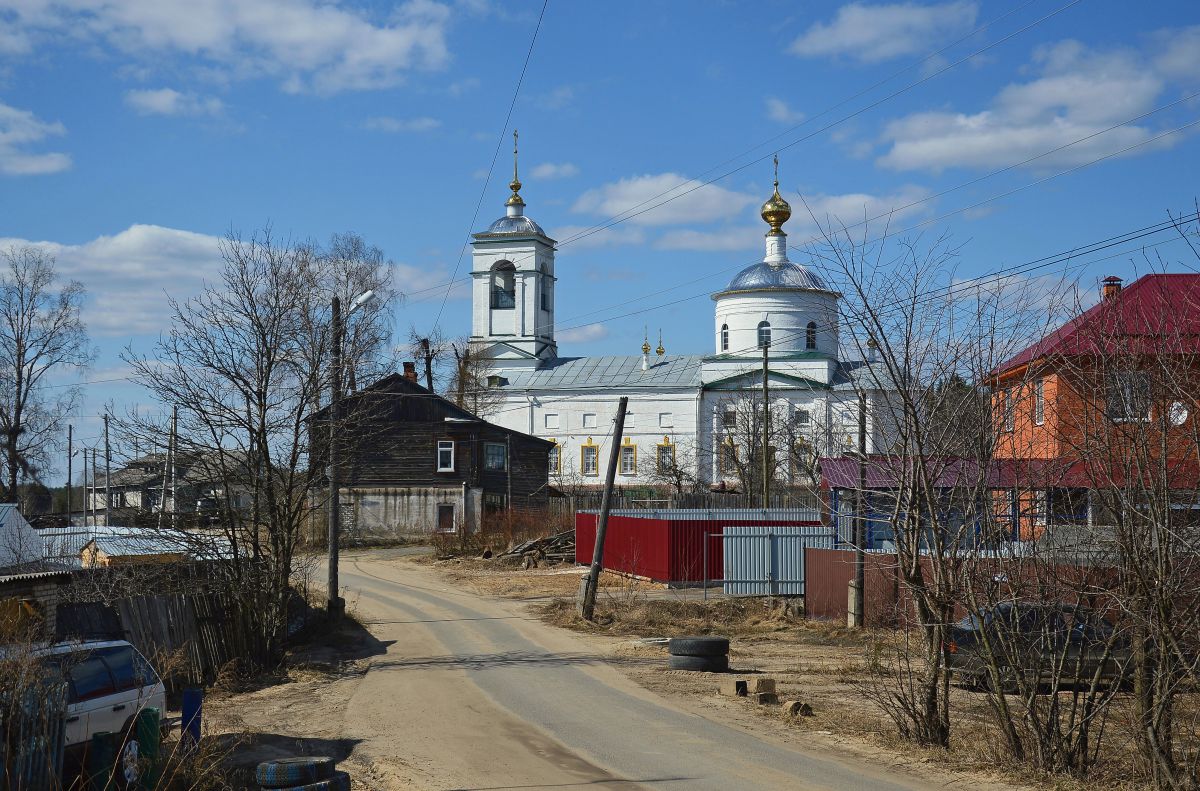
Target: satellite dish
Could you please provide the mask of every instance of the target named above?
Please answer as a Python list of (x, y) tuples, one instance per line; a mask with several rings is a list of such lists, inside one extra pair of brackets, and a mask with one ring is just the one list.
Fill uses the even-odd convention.
[(1169, 405), (1167, 416), (1171, 425), (1176, 427), (1182, 426), (1187, 419), (1189, 412), (1187, 406), (1181, 402), (1173, 402)]

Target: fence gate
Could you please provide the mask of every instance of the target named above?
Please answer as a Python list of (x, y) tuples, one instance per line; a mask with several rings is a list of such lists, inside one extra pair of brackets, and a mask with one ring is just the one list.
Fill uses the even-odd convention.
[(722, 539), (723, 557), (723, 593), (732, 596), (801, 596), (805, 593), (804, 553), (807, 548), (834, 548), (837, 534), (827, 526), (813, 526), (727, 526), (718, 536)]

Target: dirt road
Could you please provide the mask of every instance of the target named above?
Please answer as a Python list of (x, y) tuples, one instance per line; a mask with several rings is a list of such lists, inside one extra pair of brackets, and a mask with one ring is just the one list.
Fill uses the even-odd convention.
[(388, 651), (372, 660), (369, 671), (349, 690), (340, 731), (354, 742), (355, 761), (372, 765), (374, 774), (428, 789), (568, 789), (586, 787), (609, 789), (821, 789), (893, 791), (944, 787), (888, 767), (863, 765), (862, 760), (830, 754), (827, 748), (805, 751), (705, 719), (636, 685), (621, 672), (615, 663), (656, 661), (608, 656), (587, 639), (530, 619), (517, 602), (487, 598), (452, 588), (437, 575), (412, 565), (381, 561), (368, 556), (345, 557), (341, 573), (348, 599)]

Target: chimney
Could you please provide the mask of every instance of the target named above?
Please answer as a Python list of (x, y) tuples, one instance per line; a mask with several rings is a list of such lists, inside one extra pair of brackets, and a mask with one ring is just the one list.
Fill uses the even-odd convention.
[(405, 361), (403, 364), (403, 377), (407, 380), (414, 383), (418, 383), (418, 378), (415, 365), (415, 362), (409, 361)]
[(1106, 301), (1114, 298), (1121, 293), (1123, 280), (1119, 277), (1115, 276), (1108, 276), (1102, 282), (1102, 298)]

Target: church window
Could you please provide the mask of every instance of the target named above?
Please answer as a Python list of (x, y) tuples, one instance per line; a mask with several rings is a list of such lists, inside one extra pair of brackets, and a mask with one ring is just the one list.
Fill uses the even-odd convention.
[(817, 346), (817, 327), (816, 323), (811, 321), (807, 324), (806, 333), (806, 350), (816, 350)]
[(544, 418), (545, 428), (552, 429), (560, 428), (560, 419), (558, 413), (545, 413)]
[(758, 324), (758, 347), (763, 348), (770, 347), (771, 343), (771, 328), (770, 323), (764, 320)]
[(582, 416), (582, 426), (585, 428), (595, 428), (597, 425), (597, 417), (595, 413), (584, 413)]
[(635, 475), (637, 471), (637, 447), (630, 444), (626, 444), (620, 448), (620, 471), (622, 475)]
[(811, 413), (808, 409), (796, 408), (794, 416), (794, 421), (797, 426), (808, 426), (811, 422)]
[(723, 324), (720, 333), (720, 347), (722, 352), (729, 351), (729, 329), (727, 324)]
[(668, 474), (675, 468), (675, 446), (668, 442), (657, 446), (657, 470), (659, 474)]
[(510, 309), (515, 307), (515, 267), (510, 261), (500, 261), (493, 265), (491, 280), (491, 309)]
[(541, 292), (541, 309), (548, 312), (550, 309), (549, 303), (550, 304), (548, 288), (544, 286)]
[(719, 461), (720, 471), (723, 475), (735, 474), (737, 470), (737, 449), (731, 440), (721, 445), (721, 449)]
[(737, 420), (737, 416), (736, 409), (732, 407), (726, 407), (722, 414), (722, 427), (728, 429), (736, 428)]
[(590, 444), (581, 447), (581, 471), (584, 476), (598, 476), (598, 447)]
[(669, 412), (659, 413), (659, 427), (673, 427), (673, 414)]
[(556, 476), (560, 474), (561, 466), (561, 448), (556, 442), (549, 451), (548, 458), (548, 474)]

